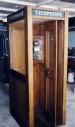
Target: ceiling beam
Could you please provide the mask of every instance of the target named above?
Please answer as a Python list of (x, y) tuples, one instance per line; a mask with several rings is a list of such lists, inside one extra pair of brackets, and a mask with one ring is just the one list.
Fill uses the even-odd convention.
[(63, 8), (62, 10), (68, 11), (71, 12), (75, 12), (75, 9), (73, 8)]
[(56, 1), (54, 0), (45, 0), (47, 1), (41, 2), (38, 4), (35, 5), (38, 7), (42, 5), (44, 5), (51, 2)]
[(7, 17), (8, 14), (0, 13), (0, 17)]
[(0, 2), (5, 2), (14, 4), (25, 5), (35, 6), (35, 3), (27, 2), (15, 0), (0, 0)]
[(70, 7), (70, 6), (74, 6), (74, 4), (72, 3), (65, 3), (65, 5), (60, 5), (62, 6), (58, 7), (60, 9)]
[(16, 9), (9, 8), (1, 7), (0, 7), (0, 10), (12, 12), (15, 12), (19, 10)]
[(42, 5), (39, 7), (46, 8), (55, 9), (59, 9), (58, 8), (57, 6), (49, 5)]

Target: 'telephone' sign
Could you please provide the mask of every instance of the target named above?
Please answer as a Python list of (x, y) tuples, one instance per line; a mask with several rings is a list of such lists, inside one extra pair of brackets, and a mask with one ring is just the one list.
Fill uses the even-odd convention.
[(32, 11), (32, 15), (35, 16), (44, 16), (51, 17), (64, 18), (65, 17), (64, 12), (55, 11), (45, 10), (41, 10), (33, 9)]

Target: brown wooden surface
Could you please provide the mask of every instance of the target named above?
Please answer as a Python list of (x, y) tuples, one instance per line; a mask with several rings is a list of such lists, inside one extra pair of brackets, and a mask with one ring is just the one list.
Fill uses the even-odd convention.
[(54, 127), (56, 127), (56, 113), (57, 97), (57, 31), (56, 33), (57, 29), (57, 22), (54, 21), (47, 23), (46, 22), (45, 29), (46, 34), (45, 32), (46, 38), (45, 42), (46, 44), (45, 48), (46, 47), (45, 61), (46, 61), (45, 65), (46, 63), (46, 72), (45, 76), (46, 74), (45, 80), (46, 78), (46, 85), (45, 83), (46, 87), (46, 110), (53, 114), (54, 118)]
[(33, 96), (34, 98), (33, 89), (33, 43), (32, 38), (33, 40), (32, 34), (33, 36), (32, 29), (32, 8), (30, 7), (26, 7), (25, 12), (26, 10), (26, 30), (25, 28), (26, 34), (26, 72), (28, 84), (28, 93), (29, 97), (28, 95), (29, 99), (29, 127), (34, 127), (34, 101)]
[(23, 82), (16, 78), (12, 76), (10, 78), (11, 83), (10, 90), (11, 94), (10, 99), (11, 105), (10, 103), (11, 113), (12, 115), (17, 118), (17, 119), (21, 126), (22, 125), (23, 126), (27, 123), (28, 119), (28, 95), (27, 84), (26, 86), (25, 82)]
[[(44, 36), (44, 24), (42, 23), (40, 24), (33, 24), (33, 36)], [(33, 21), (34, 21), (34, 20), (33, 19)]]
[(45, 97), (44, 93), (45, 95), (44, 90), (45, 90), (44, 85), (44, 64), (40, 63), (34, 63), (33, 70), (33, 75), (34, 79), (33, 77), (34, 81), (34, 107), (43, 106), (44, 108), (44, 104)]
[(45, 82), (44, 75), (44, 64), (39, 64), (39, 92), (40, 90), (39, 100), (40, 106), (45, 107), (44, 104), (45, 106), (45, 85), (44, 80)]
[(44, 63), (43, 65), (44, 61), (44, 24), (33, 24), (33, 40), (36, 39), (40, 39), (42, 41), (41, 45), (42, 59), (43, 60), (37, 60), (35, 61), (34, 59), (33, 69), (34, 71), (33, 72), (34, 86), (34, 107), (41, 106), (45, 107), (44, 106), (44, 98), (45, 100), (44, 95)]
[(23, 74), (25, 74), (25, 38), (24, 34), (25, 36), (24, 27), (24, 23), (13, 23), (9, 25), (9, 40), (10, 44), (9, 42), (10, 48), (10, 68), (11, 68)]
[(39, 64), (37, 63), (38, 64), (34, 64), (33, 69), (33, 75), (34, 79), (33, 77), (34, 81), (33, 79), (34, 83), (34, 90), (33, 88), (34, 92), (34, 107), (37, 107), (39, 104)]
[(62, 102), (63, 104), (62, 99), (62, 95), (63, 89), (62, 91), (63, 85), (63, 57), (64, 51), (63, 47), (64, 43), (63, 45), (64, 41), (64, 21), (58, 21), (58, 54), (56, 55), (58, 55), (57, 59), (58, 57), (57, 62), (57, 69), (58, 67), (57, 74), (58, 74), (57, 79), (57, 121), (59, 121), (59, 123), (62, 123), (62, 104), (63, 106)]
[[(27, 81), (26, 83), (21, 82), (11, 76), (11, 80), (10, 81), (12, 85), (11, 86), (12, 93), (11, 94), (13, 98), (11, 104), (15, 113), (16, 112), (21, 117), (25, 120), (25, 116), (27, 112), (29, 127), (34, 127), (34, 107), (40, 106), (44, 106), (48, 112), (52, 112), (55, 118), (54, 119), (55, 124), (54, 127), (56, 126), (56, 113), (59, 112), (59, 117), (61, 117), (63, 125), (65, 123), (66, 111), (66, 91), (67, 71), (67, 50), (68, 44), (67, 40), (68, 34), (68, 21), (67, 14), (65, 15), (66, 19), (64, 23), (65, 27), (65, 30), (62, 22), (58, 23), (58, 21), (49, 21), (50, 20), (65, 20), (65, 18), (60, 19), (56, 18), (33, 16), (32, 18), (32, 8), (30, 7), (26, 7), (25, 10), (26, 13), (25, 18), (24, 25), (20, 24), (21, 25), (14, 23), (9, 25), (9, 29), (10, 37), (9, 39), (10, 43), (10, 68), (19, 72), (23, 74), (25, 74)], [(33, 36), (43, 37), (43, 45), (42, 49), (45, 54), (43, 54), (43, 61), (34, 61), (33, 63)], [(38, 24), (33, 24), (32, 19), (33, 17), (33, 20), (38, 19), (45, 19), (48, 21), (44, 23)], [(24, 99), (25, 96), (24, 105), (24, 106), (28, 106), (26, 107), (22, 109), (23, 103), (24, 102), (20, 99)], [(44, 79), (46, 75), (46, 85)], [(18, 103), (17, 107), (19, 108), (16, 108), (16, 102)], [(61, 37), (64, 36), (64, 43), (63, 45), (63, 37)], [(22, 87), (20, 90), (20, 85), (22, 85)], [(56, 101), (58, 97), (59, 101)], [(64, 35), (63, 34), (63, 28), (64, 30)], [(60, 51), (60, 47), (61, 49), (63, 51)], [(23, 86), (26, 84), (28, 86)], [(23, 91), (23, 96), (21, 95), (22, 93)], [(58, 51), (57, 53), (57, 49), (58, 47)], [(44, 58), (45, 56), (45, 60), (44, 62)], [(58, 85), (57, 87), (57, 83), (58, 81)], [(62, 92), (62, 96), (61, 98), (61, 94)], [(61, 111), (62, 113), (62, 117), (61, 115)], [(59, 30), (58, 28), (59, 25)], [(50, 71), (49, 73), (47, 72)], [(58, 74), (58, 79), (57, 77)]]
[(58, 45), (58, 21), (56, 19), (55, 23), (55, 27), (56, 25), (55, 30), (55, 38), (54, 49), (55, 47), (54, 56), (54, 60), (55, 58), (54, 63), (54, 102), (55, 110), (54, 108), (55, 112), (54, 110), (55, 114), (54, 112), (55, 119), (54, 121), (55, 123), (54, 127), (55, 126), (56, 127), (57, 125), (57, 120), (56, 122), (57, 118), (57, 68), (58, 70), (57, 65), (57, 53), (58, 47), (57, 49)]
[(64, 61), (63, 74), (63, 104), (62, 117), (62, 123), (65, 124), (66, 122), (66, 93), (67, 79), (67, 67), (68, 63), (67, 65), (68, 55), (68, 13), (66, 13), (66, 18), (64, 24)]
[[(46, 92), (46, 107), (47, 109), (48, 105), (51, 105), (51, 107), (54, 107), (54, 97), (53, 93), (55, 92), (53, 92), (54, 88), (54, 82), (53, 84), (54, 76), (53, 78), (54, 69), (54, 25), (55, 27), (54, 22), (50, 24), (50, 21), (48, 24), (47, 22), (45, 26), (46, 38), (45, 43), (46, 47), (45, 45), (46, 49), (46, 53), (45, 58), (46, 56), (45, 60), (46, 58), (46, 68), (50, 70), (52, 72), (51, 75), (52, 79), (51, 77), (50, 79), (46, 77), (47, 79), (48, 84), (47, 82), (48, 85), (46, 85), (46, 90), (49, 90), (47, 91)], [(50, 32), (53, 32), (52, 38), (53, 40), (51, 40)], [(49, 85), (49, 84), (49, 79), (51, 83), (51, 85)], [(53, 41), (52, 43), (50, 42)], [(51, 86), (51, 90), (50, 88)]]

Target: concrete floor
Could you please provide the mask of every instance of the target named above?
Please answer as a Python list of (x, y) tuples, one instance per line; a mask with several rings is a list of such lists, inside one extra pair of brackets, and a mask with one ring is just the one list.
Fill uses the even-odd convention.
[(19, 126), (10, 114), (9, 109), (9, 99), (8, 92), (9, 94), (8, 89), (8, 85), (3, 85), (5, 84), (0, 83), (0, 127), (19, 127)]
[[(9, 98), (8, 89), (8, 85), (7, 84), (5, 85), (1, 83), (0, 84), (0, 127), (20, 127), (13, 118), (10, 114), (9, 109)], [(67, 106), (66, 121), (66, 125), (62, 126), (59, 127), (75, 127), (75, 98), (74, 85), (72, 84), (68, 84), (67, 91), (67, 105), (65, 106)]]
[(66, 115), (66, 125), (62, 126), (59, 127), (75, 127), (75, 84), (68, 84), (67, 89), (67, 95), (66, 102), (67, 100), (66, 107), (66, 112), (67, 110)]

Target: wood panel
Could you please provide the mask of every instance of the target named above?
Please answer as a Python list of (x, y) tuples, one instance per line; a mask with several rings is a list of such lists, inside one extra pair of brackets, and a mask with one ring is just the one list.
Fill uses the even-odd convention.
[(34, 81), (33, 79), (34, 83), (33, 81), (34, 85), (34, 107), (38, 106), (39, 104), (39, 64), (37, 62), (35, 65), (34, 63), (33, 70), (33, 77)]
[(34, 63), (33, 69), (34, 71), (33, 72), (34, 86), (34, 107), (41, 106), (45, 107), (44, 106), (45, 93), (44, 80), (44, 64), (38, 63)]
[(11, 114), (13, 115), (20, 125), (24, 127), (26, 124), (27, 126), (28, 116), (28, 92), (27, 85), (24, 83), (26, 82), (24, 82), (19, 79), (12, 76), (10, 78), (11, 83), (10, 86), (10, 102), (11, 102), (10, 106)]
[(50, 73), (51, 71), (51, 78), (47, 77), (46, 78), (46, 84), (47, 82), (46, 87), (46, 91), (47, 89), (46, 94), (46, 98), (47, 100), (46, 107), (53, 109), (52, 108), (54, 109), (54, 40), (51, 40), (51, 35), (53, 39), (54, 33), (54, 31), (47, 31), (46, 34), (46, 68), (49, 69)]
[(24, 24), (18, 23), (12, 23), (14, 24), (10, 24), (9, 27), (9, 40), (10, 44), (9, 42), (10, 48), (10, 68), (11, 68), (23, 74), (25, 74), (25, 38), (24, 34), (25, 36), (24, 28)]
[(39, 24), (35, 25), (37, 24), (33, 24), (33, 36), (39, 36)]
[[(58, 52), (57, 56), (58, 54), (57, 61), (57, 66), (58, 70), (57, 71), (58, 76), (57, 77), (57, 120), (61, 125), (62, 121), (61, 123), (62, 119), (62, 95), (63, 89), (62, 91), (63, 85), (63, 59), (64, 51), (63, 46), (63, 42), (64, 38), (63, 40), (64, 36), (64, 21), (58, 21)], [(60, 79), (59, 77), (60, 75)]]
[(45, 107), (44, 105), (45, 103), (45, 89), (44, 76), (44, 64), (40, 63), (39, 66), (39, 102), (40, 106)]
[(47, 77), (46, 78), (46, 84), (47, 82), (46, 87), (46, 108), (50, 106), (51, 109), (54, 108), (54, 94), (55, 96), (54, 91), (55, 87), (54, 82), (54, 68), (55, 58), (54, 53), (55, 55), (55, 48), (54, 50), (55, 46), (54, 48), (55, 44), (55, 40), (56, 42), (55, 38), (56, 40), (55, 35), (56, 37), (55, 32), (55, 27), (56, 29), (55, 24), (55, 22), (47, 22), (49, 23), (45, 23), (45, 28), (46, 36), (45, 34), (46, 38), (45, 41), (46, 45), (45, 43), (46, 50), (45, 52), (46, 54), (45, 55), (46, 59), (45, 57), (46, 62), (45, 60), (46, 64), (45, 62), (46, 66), (46, 68), (49, 69), (49, 70), (51, 74), (51, 78)]
[(44, 24), (43, 23), (41, 24), (33, 24), (33, 36), (44, 36)]
[(33, 73), (34, 77), (33, 76), (34, 82), (34, 107), (40, 106), (44, 106), (44, 102), (45, 96), (43, 95), (45, 95), (44, 80), (44, 63), (43, 65), (44, 61), (44, 24), (33, 24), (33, 41), (34, 39), (38, 39), (42, 40), (41, 47), (42, 56), (42, 60), (39, 60), (35, 61), (34, 59), (33, 69), (34, 67), (33, 71), (34, 69)]
[(45, 62), (46, 66), (45, 70), (46, 70), (45, 78), (46, 92), (46, 96), (45, 94), (46, 98), (46, 109), (49, 113), (53, 115), (53, 123), (54, 125), (52, 126), (56, 127), (56, 117), (57, 111), (56, 113), (57, 103), (57, 21), (52, 21), (45, 24), (45, 37), (46, 35), (45, 44), (46, 42), (45, 46), (46, 44), (45, 48), (46, 46), (45, 57)]

